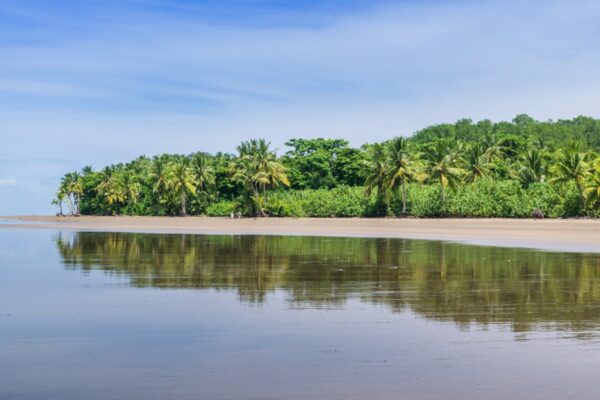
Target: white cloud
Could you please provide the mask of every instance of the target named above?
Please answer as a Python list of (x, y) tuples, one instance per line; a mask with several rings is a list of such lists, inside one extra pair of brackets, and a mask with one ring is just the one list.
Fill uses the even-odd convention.
[(12, 186), (16, 186), (18, 182), (16, 179), (10, 178), (0, 178), (0, 187)]

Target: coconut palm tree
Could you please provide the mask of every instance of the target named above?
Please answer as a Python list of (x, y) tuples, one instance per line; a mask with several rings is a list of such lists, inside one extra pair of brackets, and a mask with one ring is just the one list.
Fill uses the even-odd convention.
[(388, 146), (387, 167), (383, 167), (387, 174), (386, 180), (391, 191), (397, 193), (401, 188), (402, 210), (402, 214), (406, 214), (406, 203), (407, 195), (406, 190), (407, 184), (418, 180), (416, 169), (410, 153), (408, 142), (404, 137), (398, 137), (389, 142)]
[(203, 193), (207, 193), (209, 189), (213, 187), (215, 183), (215, 178), (213, 166), (211, 165), (208, 157), (204, 154), (198, 154), (193, 157), (191, 164), (192, 171), (195, 179), (196, 180), (197, 190)]
[(260, 216), (267, 216), (266, 210), (267, 206), (267, 189), (274, 188), (280, 185), (288, 186), (290, 185), (285, 168), (277, 159), (276, 155), (270, 148), (270, 143), (263, 139), (253, 140), (242, 142), (237, 149), (239, 154), (230, 167), (232, 178), (244, 186), (246, 193), (246, 197), (252, 215), (257, 211)]
[(127, 170), (121, 175), (120, 180), (120, 185), (122, 189), (124, 196), (125, 200), (130, 202), (134, 204), (136, 203), (141, 193), (142, 187), (139, 181), (139, 178), (133, 170)]
[(437, 181), (440, 186), (440, 199), (442, 204), (445, 204), (446, 198), (446, 194), (445, 189), (448, 187), (453, 188), (461, 182), (461, 177), (464, 171), (457, 166), (457, 157), (454, 150), (450, 145), (448, 141), (442, 140), (437, 140), (428, 147), (424, 154), (425, 168), (429, 181)]
[(96, 186), (96, 190), (99, 195), (105, 198), (108, 205), (113, 207), (112, 213), (115, 213), (114, 206), (125, 202), (125, 194), (118, 176), (114, 167), (105, 167), (100, 173), (100, 183)]
[(164, 157), (158, 157), (153, 160), (150, 170), (149, 177), (151, 182), (152, 192), (157, 195), (157, 199), (159, 204), (164, 204), (166, 200), (166, 196), (168, 192), (169, 184), (169, 165), (167, 161)]
[(59, 216), (64, 216), (63, 209), (63, 203), (65, 200), (66, 196), (66, 192), (61, 188), (60, 187), (51, 203), (54, 205), (57, 205), (59, 208)]
[(79, 215), (79, 207), (80, 197), (83, 192), (83, 188), (81, 180), (81, 175), (77, 172), (71, 172), (64, 175), (61, 180), (60, 184), (59, 191), (63, 193), (67, 202), (69, 209), (69, 213), (72, 215)]
[(68, 191), (69, 181), (68, 173), (61, 178), (58, 191), (56, 196), (59, 197), (67, 204), (69, 215), (72, 215), (74, 212), (74, 207), (70, 196)]
[(483, 143), (473, 143), (467, 147), (462, 158), (463, 163), (465, 167), (466, 173), (464, 178), (467, 183), (472, 183), (488, 174), (492, 166), (491, 159), (498, 156), (496, 149), (491, 153), (488, 151), (492, 148), (486, 148)]
[(482, 148), (485, 161), (491, 163), (495, 161), (500, 160), (505, 157), (505, 148), (502, 143), (502, 140), (498, 140), (496, 134), (492, 132), (488, 132), (478, 144)]
[(369, 160), (364, 163), (367, 170), (365, 181), (365, 194), (370, 195), (376, 191), (378, 203), (386, 205), (386, 214), (390, 214), (390, 193), (388, 161), (385, 146), (379, 143), (377, 143), (369, 147)]
[(194, 195), (196, 192), (196, 184), (192, 170), (187, 159), (181, 159), (172, 163), (170, 167), (168, 176), (169, 188), (174, 191), (174, 195), (180, 199), (181, 209), (180, 213), (182, 217), (187, 215), (186, 208), (186, 202), (189, 194)]
[(588, 207), (597, 207), (600, 203), (600, 156), (594, 160), (592, 169), (587, 182), (584, 190), (586, 203)]
[(562, 151), (560, 156), (555, 165), (555, 176), (551, 181), (555, 183), (564, 183), (572, 181), (575, 182), (579, 195), (581, 208), (585, 207), (585, 181), (589, 173), (589, 167), (585, 160), (587, 154), (580, 152), (579, 144), (574, 144)]
[(70, 175), (70, 180), (69, 191), (72, 197), (75, 208), (75, 213), (79, 216), (80, 208), (80, 202), (83, 191), (82, 177), (80, 173), (76, 172), (72, 172)]
[(531, 184), (539, 182), (544, 182), (546, 178), (545, 151), (537, 148), (531, 148), (519, 157), (516, 170), (513, 174), (513, 177), (519, 181), (524, 186), (528, 186)]

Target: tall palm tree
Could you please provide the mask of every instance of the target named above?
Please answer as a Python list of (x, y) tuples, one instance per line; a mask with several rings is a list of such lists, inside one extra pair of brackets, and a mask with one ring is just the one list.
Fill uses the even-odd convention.
[(66, 200), (69, 207), (69, 211), (71, 215), (79, 215), (79, 207), (80, 197), (83, 192), (83, 188), (81, 180), (81, 175), (77, 172), (70, 172), (63, 176), (61, 180), (59, 191), (63, 192)]
[(600, 203), (600, 156), (594, 160), (593, 164), (593, 168), (591, 169), (591, 173), (587, 182), (584, 189), (586, 202), (589, 207), (597, 207)]
[(276, 187), (280, 185), (288, 186), (290, 185), (285, 168), (277, 159), (276, 155), (270, 148), (270, 143), (263, 139), (242, 142), (238, 147), (238, 157), (232, 162), (231, 169), (232, 178), (242, 184), (246, 190), (246, 194), (252, 209), (256, 209), (261, 217), (267, 216), (265, 210), (267, 207), (267, 189)]
[(491, 163), (491, 162), (502, 159), (505, 155), (505, 148), (502, 143), (502, 139), (498, 140), (496, 134), (492, 132), (488, 132), (478, 144), (482, 147), (483, 151), (483, 155), (486, 161)]
[(493, 150), (493, 152), (487, 153), (490, 148), (486, 148), (483, 143), (473, 143), (467, 147), (465, 152), (462, 158), (464, 163), (466, 172), (465, 177), (465, 181), (468, 183), (472, 183), (488, 174), (492, 166), (491, 161), (492, 157), (497, 157), (497, 150)]
[(80, 173), (76, 172), (73, 172), (69, 175), (71, 176), (69, 190), (73, 199), (75, 205), (75, 209), (77, 216), (80, 212), (80, 204), (81, 196), (83, 193), (83, 188), (82, 177)]
[(140, 195), (142, 188), (137, 175), (133, 170), (127, 170), (121, 175), (120, 182), (121, 187), (126, 201), (128, 201), (134, 204), (136, 203)]
[(398, 137), (389, 142), (387, 162), (387, 167), (385, 167), (387, 175), (386, 179), (389, 187), (392, 192), (398, 192), (401, 187), (402, 209), (402, 214), (406, 214), (406, 200), (407, 196), (406, 189), (407, 184), (411, 182), (417, 181), (417, 175), (414, 163), (411, 159), (408, 142), (404, 137)]
[(377, 199), (380, 204), (385, 204), (387, 214), (390, 214), (390, 186), (388, 182), (389, 174), (387, 155), (383, 144), (377, 143), (369, 147), (369, 160), (365, 162), (367, 170), (367, 174), (365, 180), (365, 192), (368, 196), (375, 191), (377, 194)]
[(440, 186), (440, 198), (442, 205), (445, 204), (446, 198), (445, 189), (448, 187), (453, 188), (460, 182), (463, 172), (460, 168), (456, 167), (457, 163), (457, 158), (454, 150), (450, 145), (448, 141), (442, 140), (438, 140), (430, 145), (426, 150), (424, 154), (426, 172), (430, 181), (437, 181)]
[(580, 148), (578, 144), (573, 144), (561, 153), (559, 160), (555, 164), (555, 176), (551, 181), (555, 183), (564, 183), (572, 181), (575, 182), (579, 195), (581, 209), (585, 206), (585, 181), (589, 173), (589, 167), (585, 160), (586, 154), (580, 152)]
[(65, 200), (66, 196), (66, 192), (61, 188), (60, 187), (51, 203), (54, 205), (57, 205), (59, 208), (59, 216), (64, 216), (63, 209), (63, 203)]
[(513, 173), (513, 177), (519, 181), (522, 185), (527, 186), (534, 183), (540, 182), (544, 182), (546, 177), (545, 151), (537, 148), (531, 148), (521, 155), (517, 164), (517, 169), (515, 173)]
[(196, 184), (192, 170), (187, 159), (182, 159), (172, 163), (170, 167), (168, 178), (169, 186), (180, 200), (181, 208), (181, 216), (187, 216), (186, 207), (186, 202), (189, 194), (195, 195), (196, 191)]
[(214, 169), (210, 162), (209, 158), (204, 154), (197, 154), (192, 160), (191, 166), (194, 177), (196, 181), (197, 190), (205, 194), (215, 184), (215, 180)]
[(70, 197), (68, 189), (70, 179), (67, 174), (61, 178), (58, 191), (57, 193), (57, 197), (61, 197), (62, 201), (66, 202), (69, 213), (71, 216), (74, 212), (74, 206)]
[(152, 183), (152, 192), (158, 195), (158, 203), (165, 203), (165, 195), (167, 194), (169, 186), (169, 165), (167, 161), (164, 157), (160, 157), (154, 159), (151, 167), (149, 176)]
[[(96, 187), (97, 193), (106, 199), (107, 204), (110, 206), (114, 206), (125, 202), (125, 194), (114, 167), (105, 167), (100, 173), (100, 183)], [(112, 212), (115, 212), (114, 207)]]

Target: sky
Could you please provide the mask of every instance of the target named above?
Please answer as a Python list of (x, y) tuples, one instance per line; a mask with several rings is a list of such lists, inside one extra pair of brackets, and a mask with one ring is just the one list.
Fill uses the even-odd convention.
[(281, 153), (285, 152), (284, 142), (291, 137), (324, 137), (347, 138), (354, 146), (407, 134), (432, 124), (455, 121), (462, 118), (508, 120), (524, 112), (539, 120), (569, 118), (579, 115), (600, 116), (600, 2), (592, 0), (498, 1), (444, 0), (347, 0), (216, 0), (212, 1), (170, 0), (0, 0), (0, 215), (55, 213), (50, 203), (61, 175), (88, 165), (98, 169), (109, 163), (127, 161), (144, 154), (234, 151), (239, 141), (263, 136)]

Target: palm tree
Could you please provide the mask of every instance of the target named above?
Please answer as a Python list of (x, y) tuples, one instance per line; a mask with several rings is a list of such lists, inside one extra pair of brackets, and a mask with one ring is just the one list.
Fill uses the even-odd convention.
[(65, 200), (66, 196), (66, 192), (60, 188), (59, 189), (56, 194), (54, 199), (52, 200), (52, 204), (58, 206), (59, 208), (59, 216), (64, 216), (63, 209), (63, 203)]
[(586, 202), (588, 206), (597, 206), (600, 202), (600, 157), (593, 162), (594, 166), (592, 169), (592, 173), (589, 178), (584, 190)]
[(527, 151), (519, 157), (519, 161), (517, 165), (517, 170), (513, 175), (514, 178), (521, 182), (522, 185), (527, 186), (534, 183), (540, 182), (544, 182), (546, 177), (545, 154), (544, 150), (533, 148)]
[[(109, 206), (113, 206), (125, 202), (125, 193), (123, 192), (123, 188), (114, 167), (105, 167), (100, 173), (100, 183), (95, 187), (98, 194), (105, 198)], [(113, 208), (112, 212), (115, 212)]]
[(440, 197), (442, 205), (445, 204), (446, 196), (445, 191), (446, 187), (455, 187), (461, 180), (461, 176), (463, 172), (460, 168), (456, 167), (457, 161), (454, 149), (450, 145), (448, 141), (438, 140), (428, 147), (424, 154), (426, 172), (430, 181), (438, 181), (440, 186)]
[(83, 192), (82, 177), (80, 173), (76, 172), (72, 172), (70, 175), (70, 179), (69, 192), (73, 198), (73, 202), (75, 206), (75, 211), (78, 216), (80, 212), (80, 204), (81, 196)]
[(169, 187), (174, 191), (175, 196), (179, 197), (181, 202), (181, 216), (187, 216), (186, 207), (186, 203), (188, 194), (196, 194), (196, 185), (191, 167), (190, 168), (188, 159), (181, 159), (171, 164), (168, 176)]
[(270, 143), (263, 139), (242, 142), (237, 148), (239, 155), (232, 163), (231, 168), (231, 174), (233, 179), (239, 182), (244, 186), (252, 213), (257, 210), (260, 216), (267, 216), (265, 210), (267, 206), (267, 188), (274, 188), (280, 185), (288, 186), (290, 185), (285, 168), (277, 159), (276, 155), (270, 148)]
[(465, 180), (468, 183), (472, 183), (488, 174), (492, 165), (491, 162), (492, 158), (498, 157), (498, 151), (500, 150), (495, 149), (490, 152), (491, 147), (486, 149), (482, 143), (474, 143), (468, 146), (464, 154), (463, 159), (466, 171)]
[(59, 192), (63, 193), (68, 205), (70, 214), (73, 215), (79, 215), (79, 207), (80, 197), (83, 192), (83, 188), (81, 180), (81, 175), (77, 172), (71, 172), (63, 176), (60, 183)]
[(125, 200), (130, 202), (134, 204), (136, 203), (142, 189), (139, 179), (135, 172), (131, 170), (126, 170), (121, 176), (120, 183), (124, 196)]
[(58, 191), (57, 193), (57, 197), (60, 197), (62, 201), (66, 202), (68, 208), (69, 214), (70, 215), (72, 215), (74, 211), (74, 207), (72, 203), (71, 198), (69, 195), (68, 189), (69, 183), (70, 178), (68, 177), (68, 173), (61, 178)]
[(407, 140), (402, 137), (397, 137), (390, 142), (388, 147), (389, 153), (387, 159), (387, 167), (382, 168), (388, 173), (386, 179), (391, 192), (397, 192), (401, 187), (402, 207), (402, 214), (406, 214), (406, 200), (407, 196), (406, 189), (407, 184), (417, 180), (417, 175), (411, 159)]
[(169, 165), (167, 161), (164, 157), (160, 157), (154, 159), (151, 167), (149, 176), (152, 182), (152, 192), (158, 195), (158, 203), (165, 203), (165, 195), (167, 194), (169, 186)]
[(204, 154), (197, 154), (192, 160), (192, 164), (191, 166), (194, 177), (196, 181), (197, 188), (200, 192), (205, 193), (215, 184), (215, 179), (214, 170), (212, 166), (209, 161), (209, 158)]
[(385, 204), (387, 215), (390, 211), (389, 186), (388, 179), (390, 175), (387, 162), (387, 156), (384, 144), (377, 143), (369, 147), (370, 158), (366, 163), (367, 173), (365, 181), (365, 192), (368, 196), (376, 190), (378, 203)]
[(551, 182), (558, 183), (575, 182), (579, 195), (581, 208), (585, 207), (585, 180), (589, 173), (589, 167), (585, 161), (586, 154), (580, 152), (578, 143), (570, 146), (570, 147), (563, 151), (559, 159), (555, 165), (555, 177)]

